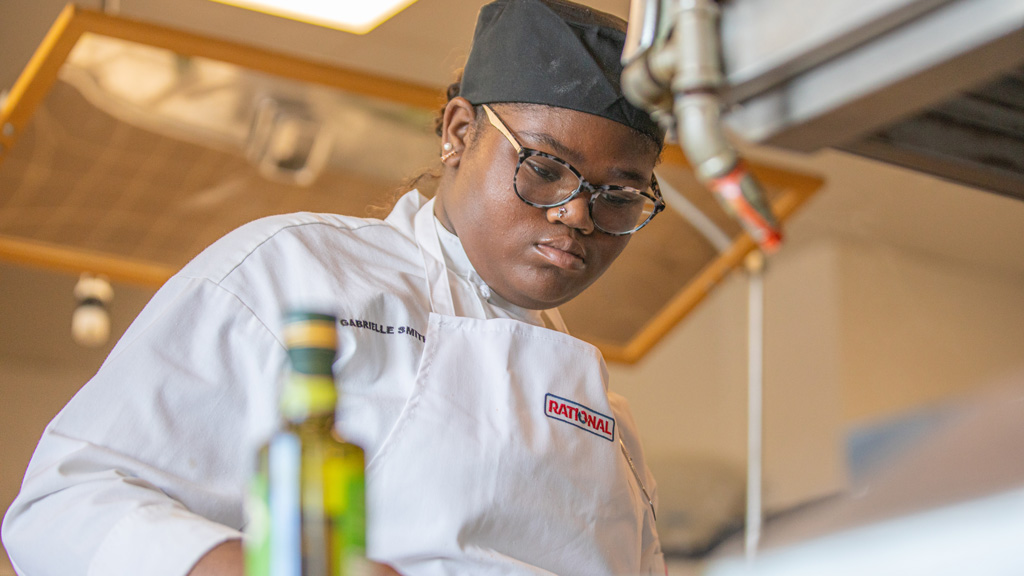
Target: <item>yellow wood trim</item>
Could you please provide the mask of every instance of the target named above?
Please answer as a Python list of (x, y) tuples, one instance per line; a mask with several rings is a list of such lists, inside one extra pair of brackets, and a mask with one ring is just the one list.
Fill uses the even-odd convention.
[[(183, 55), (208, 58), (299, 81), (323, 85), (426, 109), (439, 108), (443, 103), (443, 90), (309, 61), (293, 56), (84, 9), (68, 4), (59, 15), (10, 91), (0, 110), (0, 164), (56, 81), (61, 67), (82, 35), (92, 33), (167, 49)], [(175, 273), (172, 268), (156, 264), (27, 240), (0, 236), (0, 260), (73, 273), (87, 271), (104, 274), (112, 280), (157, 287)]]
[(0, 235), (0, 259), (18, 264), (75, 274), (86, 272), (106, 275), (111, 281), (128, 283), (151, 287), (159, 287), (177, 271), (172, 267), (91, 251), (70, 248), (63, 246)]
[[(756, 243), (744, 232), (732, 244), (728, 249), (711, 262), (655, 315), (640, 330), (625, 346), (603, 342), (591, 342), (600, 350), (607, 361), (628, 364), (634, 364), (642, 358), (709, 294), (712, 289), (735, 268), (741, 264), (746, 255), (756, 248)], [(823, 181), (819, 178), (751, 163), (751, 170), (764, 185), (785, 191), (773, 204), (773, 210), (782, 223), (812, 195), (821, 187)], [(683, 164), (687, 162), (678, 147), (667, 147), (663, 156), (664, 161)]]
[(170, 50), (178, 54), (212, 59), (290, 79), (342, 89), (346, 91), (428, 109), (440, 108), (443, 103), (443, 88), (416, 84), (343, 68), (333, 65), (314, 62), (303, 58), (235, 42), (208, 37), (158, 25), (79, 8), (75, 13), (85, 31), (115, 38)]
[(430, 110), (439, 109), (444, 103), (443, 89), (406, 82), (307, 60), (299, 57), (224, 40), (207, 37), (154, 24), (109, 15), (67, 4), (15, 83), (0, 111), (0, 164), (56, 80), (60, 69), (82, 34), (91, 33), (170, 50), (179, 54), (221, 61), (289, 79), (332, 87), (355, 93)]
[(77, 42), (82, 33), (80, 22), (76, 21), (76, 8), (72, 5), (68, 5), (62, 11), (30, 59), (26, 67), (15, 82), (0, 110), (0, 164), (7, 153), (11, 149), (56, 79), (61, 66)]
[[(70, 3), (61, 13), (11, 90), (0, 111), (0, 163), (53, 85), (61, 67), (82, 34), (92, 33), (167, 49), (183, 55), (208, 58), (299, 81), (323, 85), (426, 109), (439, 108), (443, 103), (443, 89), (399, 81), (302, 59), (298, 57), (79, 8)], [(113, 281), (158, 287), (176, 271), (172, 268), (152, 263), (32, 241), (0, 236), (0, 260), (74, 273), (90, 272), (107, 275)], [(686, 286), (624, 346), (594, 342), (610, 362), (635, 363), (686, 316), (756, 245), (744, 233)], [(822, 185), (821, 179), (755, 164), (751, 169), (768, 186), (786, 191), (776, 201), (773, 207), (782, 222)], [(663, 162), (690, 166), (678, 145), (665, 147), (662, 157)]]
[(668, 144), (663, 149), (661, 156), (661, 160), (666, 163), (675, 164), (686, 167), (690, 167), (688, 160), (679, 146), (674, 144)]

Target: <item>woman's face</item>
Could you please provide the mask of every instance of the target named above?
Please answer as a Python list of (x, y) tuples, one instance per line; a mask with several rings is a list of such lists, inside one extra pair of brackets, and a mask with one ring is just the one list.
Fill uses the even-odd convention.
[[(520, 201), (512, 185), (518, 155), (514, 147), (483, 115), (478, 123), (471, 103), (458, 97), (450, 102), (444, 116), (442, 142), (451, 143), (457, 154), (445, 161), (446, 169), (438, 190), (435, 213), (445, 227), (459, 237), (474, 268), (488, 286), (509, 302), (530, 309), (549, 309), (570, 300), (599, 278), (625, 247), (631, 237), (608, 235), (596, 229), (589, 215), (589, 194), (582, 193), (564, 206), (565, 212), (559, 217), (559, 208), (539, 209)], [(521, 145), (555, 155), (570, 163), (593, 185), (612, 184), (644, 189), (649, 185), (657, 154), (655, 147), (643, 136), (612, 120), (571, 110), (538, 105), (497, 105), (491, 106)]]

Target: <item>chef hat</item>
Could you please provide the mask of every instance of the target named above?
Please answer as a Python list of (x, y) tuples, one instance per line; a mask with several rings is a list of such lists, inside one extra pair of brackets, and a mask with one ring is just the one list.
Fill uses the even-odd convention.
[(629, 103), (619, 87), (622, 68), (620, 60), (625, 38), (626, 22), (615, 16), (564, 0), (497, 0), (481, 8), (470, 54), (463, 73), (460, 95), (476, 105), (505, 102), (540, 104), (571, 109), (604, 117), (628, 126), (646, 135), (659, 144), (663, 143), (664, 133), (648, 114)]

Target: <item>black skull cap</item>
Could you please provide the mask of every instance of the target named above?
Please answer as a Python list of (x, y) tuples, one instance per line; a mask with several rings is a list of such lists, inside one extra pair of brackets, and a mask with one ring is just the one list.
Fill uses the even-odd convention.
[(661, 145), (665, 134), (646, 112), (632, 105), (623, 95), (620, 85), (622, 66), (620, 61), (626, 33), (626, 22), (615, 16), (564, 0), (496, 0), (480, 9), (470, 55), (463, 71), (460, 95), (475, 105), (506, 102), (539, 104), (570, 109), (607, 118), (635, 129)]

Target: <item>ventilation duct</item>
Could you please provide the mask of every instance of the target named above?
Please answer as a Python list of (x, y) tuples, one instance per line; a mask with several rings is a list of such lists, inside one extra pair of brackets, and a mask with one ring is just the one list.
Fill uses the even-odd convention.
[(824, 3), (795, 0), (737, 0), (724, 3), (722, 16), (723, 50), (731, 90), (727, 96), (732, 106), (726, 120), (739, 135), (753, 142), (807, 153), (831, 146), (1024, 200), (1024, 0), (833, 0)]

